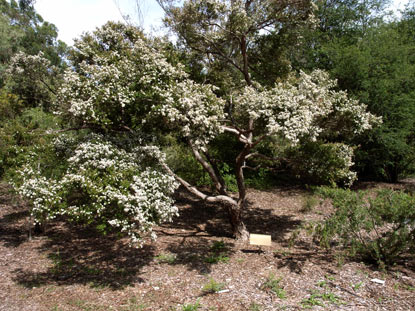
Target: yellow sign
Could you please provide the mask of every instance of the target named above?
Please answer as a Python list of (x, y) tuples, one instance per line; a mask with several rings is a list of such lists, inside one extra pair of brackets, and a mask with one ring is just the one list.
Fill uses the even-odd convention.
[(255, 234), (250, 234), (250, 244), (252, 245), (271, 246), (271, 235)]

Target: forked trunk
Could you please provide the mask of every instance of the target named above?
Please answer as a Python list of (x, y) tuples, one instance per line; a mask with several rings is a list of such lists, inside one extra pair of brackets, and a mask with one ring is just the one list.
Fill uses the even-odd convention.
[(249, 240), (249, 233), (247, 230), (242, 218), (242, 206), (236, 205), (232, 205), (228, 207), (228, 210), (230, 221), (232, 228), (233, 235), (236, 239), (241, 241), (245, 241)]

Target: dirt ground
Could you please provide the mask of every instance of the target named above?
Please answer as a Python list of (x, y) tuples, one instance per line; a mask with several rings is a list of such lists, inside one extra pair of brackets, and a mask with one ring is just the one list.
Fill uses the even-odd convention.
[[(273, 246), (261, 248), (245, 244), (238, 244), (230, 236), (230, 229), (222, 206), (206, 205), (182, 194), (177, 201), (181, 214), (173, 222), (156, 228), (158, 239), (140, 249), (130, 248), (126, 239), (118, 240), (111, 236), (101, 236), (90, 229), (57, 222), (50, 224), (45, 235), (37, 235), (29, 242), (27, 238), (28, 213), (26, 205), (9, 194), (7, 185), (1, 184), (0, 189), (0, 310), (10, 311), (39, 310), (118, 310), (122, 311), (143, 310), (223, 310), (352, 310), (415, 310), (415, 269), (414, 260), (409, 260), (386, 271), (358, 262), (346, 260), (335, 252), (319, 248), (305, 232), (300, 234), (295, 243), (290, 243), (292, 234), (301, 226), (321, 219), (330, 212), (330, 206), (326, 204), (316, 205), (308, 211), (303, 210), (307, 191), (296, 188), (278, 188), (267, 191), (249, 190), (250, 205), (244, 216), (248, 230), (252, 233), (271, 234)], [(384, 284), (375, 283), (373, 279), (383, 280)], [(362, 187), (373, 187), (371, 183)]]

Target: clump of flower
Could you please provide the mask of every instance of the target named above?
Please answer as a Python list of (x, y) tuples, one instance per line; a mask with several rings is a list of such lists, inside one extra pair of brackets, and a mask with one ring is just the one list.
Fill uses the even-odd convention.
[(147, 167), (149, 152), (140, 152), (139, 147), (133, 152), (128, 152), (107, 141), (102, 136), (94, 135), (89, 139), (82, 143), (73, 151), (73, 155), (67, 160), (68, 168), (60, 178), (44, 178), (40, 170), (34, 170), (29, 164), (21, 170), (22, 180), (16, 186), (17, 192), (33, 203), (32, 214), (37, 222), (43, 222), (59, 215), (68, 217), (72, 220), (94, 224), (101, 230), (105, 232), (118, 231), (124, 233), (130, 237), (133, 244), (140, 244), (144, 235), (152, 235), (152, 227), (156, 224), (167, 221), (171, 221), (173, 216), (177, 214), (177, 209), (171, 197), (178, 185), (173, 178), (156, 167)]

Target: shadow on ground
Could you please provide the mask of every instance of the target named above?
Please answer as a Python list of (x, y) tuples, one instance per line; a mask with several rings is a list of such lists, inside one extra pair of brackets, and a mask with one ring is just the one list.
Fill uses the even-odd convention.
[(151, 245), (140, 248), (129, 247), (127, 243), (110, 236), (104, 237), (90, 228), (68, 227), (66, 224), (52, 228), (47, 234), (47, 237), (39, 247), (39, 252), (47, 255), (51, 263), (45, 272), (38, 272), (20, 269), (14, 271), (16, 275), (14, 281), (26, 287), (30, 287), (52, 284), (62, 285), (83, 284), (93, 287), (108, 287), (116, 289), (135, 283), (145, 281), (139, 277), (141, 269), (152, 261), (154, 254), (154, 249)]
[[(59, 222), (51, 224), (45, 237), (35, 245), (38, 253), (44, 254), (48, 257), (50, 264), (46, 271), (38, 272), (34, 269), (30, 270), (30, 263), (14, 271), (14, 281), (28, 288), (51, 284), (59, 285), (84, 284), (94, 287), (106, 287), (117, 289), (139, 282), (144, 282), (142, 270), (151, 265), (157, 265), (157, 257), (164, 252), (175, 254), (176, 258), (170, 264), (178, 264), (186, 266), (190, 270), (196, 270), (200, 273), (209, 273), (214, 264), (228, 261), (231, 255), (238, 249), (233, 242), (227, 211), (223, 206), (204, 203), (185, 195), (179, 197), (177, 203), (180, 207), (180, 216), (175, 218), (173, 222), (156, 228), (159, 239), (155, 244), (148, 244), (141, 248), (129, 247), (126, 239), (120, 240), (113, 236), (103, 236), (90, 228), (69, 225)], [(285, 234), (295, 229), (301, 223), (288, 216), (277, 216), (273, 214), (273, 210), (264, 208), (258, 209), (248, 208), (243, 215), (248, 231), (272, 235), (273, 241), (282, 242)], [(22, 218), (27, 217), (27, 212), (23, 210), (14, 210), (0, 217), (0, 243), (7, 247), (18, 247), (22, 242), (27, 241), (27, 230), (22, 224)], [(20, 221), (20, 226), (13, 225), (15, 221)]]

